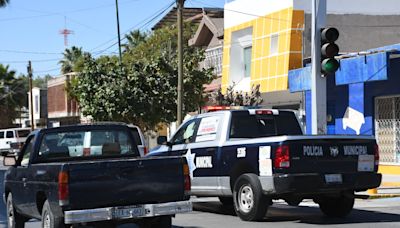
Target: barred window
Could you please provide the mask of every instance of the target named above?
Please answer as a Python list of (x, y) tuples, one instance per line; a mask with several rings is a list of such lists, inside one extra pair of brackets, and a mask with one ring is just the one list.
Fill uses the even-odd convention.
[(205, 56), (204, 67), (208, 69), (209, 68), (214, 68), (214, 69), (213, 73), (216, 75), (221, 75), (222, 73), (222, 56), (223, 50), (222, 46), (218, 47), (212, 48), (206, 50), (205, 52)]

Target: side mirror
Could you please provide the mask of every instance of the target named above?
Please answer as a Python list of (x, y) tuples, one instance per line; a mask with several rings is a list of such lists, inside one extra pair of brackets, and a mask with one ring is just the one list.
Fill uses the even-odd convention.
[(159, 145), (163, 145), (167, 144), (167, 137), (165, 136), (158, 136), (157, 139), (157, 144)]
[(15, 166), (16, 164), (16, 158), (13, 156), (7, 156), (5, 157), (4, 157), (3, 161), (3, 165), (6, 166)]

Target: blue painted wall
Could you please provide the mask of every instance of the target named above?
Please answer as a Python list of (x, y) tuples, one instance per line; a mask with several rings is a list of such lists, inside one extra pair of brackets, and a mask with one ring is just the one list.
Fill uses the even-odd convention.
[(373, 54), (344, 59), (340, 61), (340, 67), (336, 74), (336, 85), (344, 85), (354, 83), (361, 83), (369, 81), (386, 80), (388, 71), (387, 70), (388, 63), (389, 59), (389, 53), (383, 52), (379, 53)]
[[(395, 95), (400, 95), (400, 59), (388, 59), (389, 53), (379, 53), (379, 55), (375, 54), (375, 57), (368, 59), (366, 64), (363, 63), (363, 67), (368, 69), (360, 69), (353, 71), (343, 71), (335, 76), (327, 77), (327, 114), (333, 116), (333, 121), (327, 123), (328, 134), (356, 134), (356, 131), (350, 128), (343, 129), (343, 120), (348, 106), (364, 114), (365, 122), (361, 127), (360, 134), (365, 135), (374, 135), (374, 110), (375, 97)], [(293, 91), (306, 91), (305, 95), (306, 127), (306, 133), (311, 135), (311, 94), (309, 88), (311, 77), (308, 68), (303, 72), (298, 71), (293, 73), (289, 72), (289, 86), (293, 86)], [(349, 70), (351, 65), (355, 63), (350, 61), (344, 66)], [(336, 85), (338, 81), (345, 84)], [(361, 77), (356, 75), (358, 74), (365, 74)], [(369, 78), (364, 76), (369, 74)], [(344, 76), (344, 72), (348, 74)], [(371, 77), (373, 75), (378, 77)], [(362, 82), (358, 81), (366, 80)]]

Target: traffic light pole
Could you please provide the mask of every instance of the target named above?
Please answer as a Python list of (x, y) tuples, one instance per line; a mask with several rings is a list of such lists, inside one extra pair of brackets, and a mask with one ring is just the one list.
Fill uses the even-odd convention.
[(324, 28), (326, 23), (326, 0), (313, 0), (312, 3), (312, 70), (312, 78), (311, 91), (312, 97), (311, 101), (312, 111), (311, 115), (312, 123), (311, 123), (313, 135), (320, 134), (326, 134), (327, 114), (327, 106), (326, 102), (327, 98), (326, 91), (326, 77), (321, 77), (321, 28)]

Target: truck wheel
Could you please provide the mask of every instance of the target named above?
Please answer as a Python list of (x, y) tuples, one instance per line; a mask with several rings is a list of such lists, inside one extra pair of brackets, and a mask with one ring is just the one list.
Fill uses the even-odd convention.
[(256, 174), (242, 174), (237, 180), (234, 186), (234, 193), (233, 191), (234, 199), (234, 205), (236, 213), (242, 220), (247, 221), (257, 221), (262, 219), (265, 215), (267, 211), (269, 204), (268, 198), (263, 194), (261, 185)]
[(339, 197), (325, 197), (321, 198), (318, 202), (320, 207), (320, 209), (326, 216), (333, 217), (344, 217), (348, 215), (351, 211), (353, 209), (354, 203), (354, 198), (346, 197), (347, 196), (343, 196)]
[(220, 202), (224, 205), (222, 206), (232, 206), (233, 204), (233, 197), (229, 197), (221, 196), (219, 197), (218, 197)]
[(10, 192), (7, 198), (7, 223), (9, 228), (24, 228), (25, 223), (28, 219), (17, 212), (13, 204), (12, 195)]
[(42, 213), (42, 228), (61, 228), (65, 227), (65, 225), (62, 217), (59, 217), (53, 214), (53, 213), (51, 210), (48, 200), (46, 200), (43, 206)]

